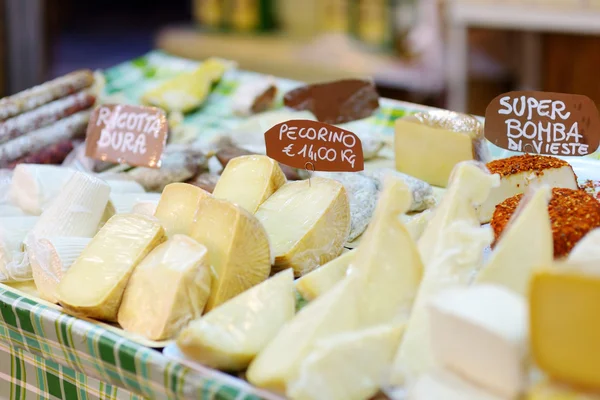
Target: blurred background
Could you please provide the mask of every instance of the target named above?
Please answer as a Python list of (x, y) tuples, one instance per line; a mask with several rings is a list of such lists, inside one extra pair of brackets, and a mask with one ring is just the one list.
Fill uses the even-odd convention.
[(488, 102), (500, 93), (514, 89), (533, 89), (584, 94), (590, 97), (600, 106), (600, 0), (133, 0), (0, 0), (1, 23), (0, 36), (0, 95), (6, 95), (79, 68), (105, 68), (134, 58), (152, 49), (159, 48), (173, 54), (196, 59), (217, 56), (235, 60), (241, 68), (309, 82), (357, 76), (373, 76), (383, 96), (483, 115)]

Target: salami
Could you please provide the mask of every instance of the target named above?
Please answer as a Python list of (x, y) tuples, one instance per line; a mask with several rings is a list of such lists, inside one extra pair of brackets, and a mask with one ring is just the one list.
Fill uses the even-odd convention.
[(92, 71), (88, 70), (79, 70), (36, 86), (0, 100), (0, 121), (10, 118), (28, 111), (33, 110), (41, 106), (89, 87), (94, 83), (94, 75)]
[(41, 150), (16, 160), (8, 164), (6, 168), (13, 168), (18, 164), (22, 163), (45, 164), (60, 164), (74, 148), (71, 139), (65, 139)]
[(92, 107), (95, 102), (95, 97), (86, 91), (82, 91), (61, 99), (52, 102), (30, 111), (4, 121), (0, 123), (0, 144), (20, 136), (49, 125), (59, 120)]

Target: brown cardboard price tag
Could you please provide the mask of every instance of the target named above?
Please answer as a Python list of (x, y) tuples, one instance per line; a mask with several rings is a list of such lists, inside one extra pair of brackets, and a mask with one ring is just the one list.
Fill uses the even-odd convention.
[(166, 142), (168, 130), (167, 118), (164, 111), (158, 108), (142, 106), (109, 104), (98, 106), (91, 115), (87, 130), (86, 143), (86, 156), (99, 160), (153, 168), (159, 168), (161, 163), (161, 156)]
[(592, 100), (583, 95), (530, 91), (516, 91), (503, 94), (495, 98), (487, 107), (485, 117), (485, 137), (497, 146), (512, 151), (549, 155), (566, 156), (584, 156), (596, 151), (600, 143), (600, 119), (597, 108)]
[(364, 170), (364, 161), (361, 141), (354, 133), (328, 124), (315, 121), (303, 120), (292, 120), (275, 125), (265, 133), (266, 152), (268, 156), (286, 165), (296, 168), (318, 171), (355, 172)]

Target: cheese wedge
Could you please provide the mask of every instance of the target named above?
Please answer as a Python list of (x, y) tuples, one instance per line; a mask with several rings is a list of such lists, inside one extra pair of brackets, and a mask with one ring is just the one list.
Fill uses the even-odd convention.
[(140, 263), (133, 272), (125, 290), (118, 314), (118, 322), (123, 329), (156, 341), (174, 338), (190, 321), (201, 316), (209, 296), (211, 284), (210, 266), (206, 247), (185, 235), (174, 235), (170, 239), (153, 249)]
[(587, 233), (575, 246), (571, 251), (568, 257), (569, 262), (578, 263), (596, 263), (600, 262), (600, 227)]
[(88, 245), (66, 273), (57, 288), (57, 296), (60, 303), (66, 310), (83, 316), (112, 322), (117, 320), (117, 314), (125, 288), (133, 270), (148, 253), (165, 239), (164, 230), (157, 221), (152, 218), (136, 214), (120, 214), (113, 217), (106, 223)]
[(137, 182), (133, 180), (125, 180), (109, 179), (105, 181), (111, 188), (111, 194), (122, 193), (145, 193), (145, 188)]
[(31, 279), (31, 270), (27, 262), (24, 262), (24, 255), (22, 243), (27, 234), (36, 224), (38, 217), (32, 216), (24, 217), (4, 217), (0, 218), (0, 281), (4, 282)]
[(475, 117), (442, 110), (423, 113), (418, 113), (409, 117), (396, 120), (395, 125), (395, 157), (397, 170), (437, 186), (446, 187), (453, 169), (457, 164), (463, 161), (472, 160), (487, 162), (490, 157), (483, 133), (483, 126)]
[(308, 180), (290, 182), (283, 186), (263, 203), (256, 212), (256, 216), (266, 229), (275, 258), (274, 269), (279, 270), (293, 267), (296, 277), (307, 273), (340, 255), (349, 233), (350, 225), (350, 214), (348, 197), (342, 184), (334, 180), (317, 177)]
[(15, 167), (9, 190), (9, 198), (12, 204), (16, 205), (25, 212), (32, 215), (40, 215), (53, 201), (60, 192), (62, 188), (69, 180), (76, 171), (68, 168), (53, 165), (31, 164), (20, 164)]
[(479, 220), (475, 210), (475, 206), (485, 201), (491, 189), (499, 184), (499, 177), (488, 173), (482, 164), (471, 162), (465, 162), (457, 165), (455, 169), (448, 189), (438, 206), (434, 209), (434, 213), (418, 242), (418, 247), (423, 263), (426, 268), (433, 258), (445, 235), (445, 230), (457, 220), (467, 221), (472, 226), (480, 226)]
[(255, 213), (260, 205), (277, 190), (286, 183), (286, 178), (277, 161), (262, 155), (248, 155), (234, 158), (228, 162), (218, 181), (212, 194), (217, 198), (228, 200), (238, 205), (251, 213)]
[(438, 363), (499, 396), (508, 399), (517, 398), (526, 386), (526, 362), (528, 343), (528, 306), (525, 298), (512, 292), (501, 286), (489, 285), (475, 285), (470, 287), (449, 289), (437, 295), (430, 303), (431, 345)]
[(354, 332), (342, 333), (317, 342), (314, 349), (310, 352), (302, 364), (297, 378), (291, 383), (288, 392), (288, 397), (294, 400), (359, 400), (368, 399), (374, 396), (382, 385), (384, 376), (389, 370), (396, 349), (402, 336), (403, 325), (383, 325)]
[(132, 213), (135, 213), (144, 215), (149, 216), (155, 216), (155, 214), (158, 204), (158, 202), (152, 201), (143, 201), (143, 200), (135, 203), (132, 209)]
[(358, 316), (356, 310), (358, 288), (353, 281), (344, 280), (329, 291), (316, 299), (300, 310), (296, 316), (282, 328), (275, 338), (269, 342), (265, 349), (261, 351), (248, 368), (246, 375), (249, 382), (256, 386), (272, 390), (284, 394), (288, 385), (296, 378), (302, 363), (318, 341), (332, 336), (338, 333), (353, 331), (359, 327)]
[(527, 292), (530, 278), (534, 268), (544, 265), (548, 265), (554, 260), (552, 228), (548, 211), (548, 203), (551, 197), (551, 190), (549, 186), (542, 186), (529, 193), (523, 199), (500, 238), (489, 260), (475, 280), (480, 283), (492, 283), (502, 285), (515, 292), (525, 296)]
[(454, 374), (443, 370), (435, 370), (419, 377), (408, 393), (407, 400), (507, 400), (476, 386)]
[(165, 230), (168, 237), (171, 237), (176, 234), (181, 234), (190, 235), (194, 219), (200, 203), (205, 198), (210, 197), (209, 193), (198, 187), (185, 183), (173, 183), (166, 186), (162, 193), (154, 215), (158, 218)]
[(110, 202), (114, 208), (115, 214), (132, 213), (135, 204), (141, 201), (159, 201), (161, 195), (157, 193), (114, 193), (110, 195)]
[(32, 230), (25, 239), (25, 245), (30, 241), (55, 236), (91, 237), (95, 235), (109, 199), (110, 187), (102, 180), (80, 172), (75, 172), (41, 216)]
[(400, 219), (404, 224), (409, 233), (415, 242), (419, 240), (426, 228), (433, 215), (432, 209), (428, 209), (418, 214), (409, 216), (404, 214), (400, 216)]
[(597, 339), (600, 335), (600, 323), (598, 323), (598, 315), (600, 311), (600, 277), (597, 266), (583, 266), (559, 264), (543, 269), (535, 273), (532, 279), (529, 292), (530, 312), (531, 349), (537, 365), (551, 377), (578, 386), (598, 391), (600, 386), (600, 343)]
[(45, 239), (41, 239), (31, 246), (27, 247), (27, 255), (32, 268), (32, 273), (35, 284), (40, 297), (52, 303), (57, 303), (56, 290), (65, 272), (66, 272), (89, 243), (92, 238), (72, 237), (52, 237)]
[(527, 400), (600, 400), (600, 394), (582, 391), (578, 390), (567, 385), (555, 382), (546, 379), (529, 389), (525, 398)]
[(481, 267), (483, 255), (483, 249), (490, 244), (493, 234), (488, 226), (482, 227), (477, 223), (473, 226), (472, 221), (458, 220), (446, 228), (433, 259), (427, 266), (412, 309), (407, 327), (397, 354), (392, 371), (392, 385), (402, 385), (428, 371), (435, 363), (430, 344), (430, 328), (428, 306), (431, 299), (444, 289), (459, 286), (465, 286), (470, 282), (477, 270)]
[(271, 270), (271, 256), (268, 235), (257, 219), (250, 213), (228, 201), (208, 197), (200, 202), (194, 223), (191, 230), (191, 237), (207, 247), (209, 252), (209, 261), (214, 273), (210, 297), (205, 310), (209, 311), (237, 295), (267, 279)]
[(405, 183), (389, 175), (385, 180), (383, 190), (380, 194), (373, 218), (356, 250), (348, 272), (349, 278), (357, 279), (361, 288), (359, 306), (361, 321), (367, 325), (376, 325), (399, 319), (405, 322), (419, 287), (423, 271), (423, 267), (416, 245), (407, 229), (398, 217), (408, 210), (412, 202), (411, 192)]
[(305, 300), (312, 301), (333, 287), (346, 276), (346, 272), (354, 256), (355, 250), (352, 250), (341, 255), (309, 273), (296, 280), (296, 289)]
[(246, 369), (251, 361), (278, 333), (284, 324), (293, 318), (295, 311), (295, 302), (293, 286), (293, 274), (291, 270), (286, 270), (238, 295), (214, 309), (199, 319), (194, 321), (183, 330), (177, 339), (177, 343), (182, 352), (196, 361), (208, 367), (229, 371), (240, 371)]

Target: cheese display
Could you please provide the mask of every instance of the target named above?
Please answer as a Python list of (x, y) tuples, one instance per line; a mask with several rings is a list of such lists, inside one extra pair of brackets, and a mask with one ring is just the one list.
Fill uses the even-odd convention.
[(436, 359), (438, 363), (502, 398), (510, 399), (517, 398), (526, 386), (526, 371), (528, 332), (528, 313), (526, 299), (502, 287), (493, 285), (475, 285), (468, 288), (453, 288), (440, 293), (430, 302), (431, 345)]
[(490, 155), (483, 136), (483, 126), (476, 118), (447, 111), (434, 111), (426, 113), (419, 113), (400, 119), (396, 120), (394, 144), (395, 148), (395, 161), (397, 170), (437, 186), (446, 187), (449, 182), (450, 175), (456, 164), (462, 161), (473, 160), (485, 162), (489, 161)]
[(394, 352), (397, 347), (403, 332), (403, 325), (383, 325), (349, 333), (342, 333), (317, 342), (314, 348), (308, 355), (302, 364), (297, 378), (290, 384), (289, 395), (290, 399), (307, 400), (358, 400), (369, 399), (377, 393), (391, 364)]
[(348, 236), (350, 228), (350, 213), (348, 197), (342, 183), (329, 179), (316, 177), (309, 180), (290, 182), (280, 188), (261, 205), (255, 215), (265, 228), (275, 257), (274, 268), (278, 270), (293, 268), (296, 276), (300, 276), (331, 260), (340, 254)]
[[(567, 256), (576, 244), (589, 232), (595, 228), (600, 227), (600, 202), (583, 190), (575, 190), (563, 188), (553, 188), (552, 196), (548, 205), (548, 212), (552, 226), (554, 258), (559, 258)], [(495, 244), (514, 213), (524, 195), (516, 195), (506, 200), (497, 206), (490, 224), (494, 228)]]
[(267, 279), (271, 271), (271, 249), (267, 232), (256, 218), (245, 210), (229, 201), (208, 197), (200, 202), (191, 230), (190, 236), (208, 248), (210, 264), (214, 274), (210, 296), (205, 309), (209, 311), (237, 295)]
[(176, 234), (181, 234), (190, 235), (194, 219), (200, 203), (204, 199), (211, 195), (207, 192), (195, 186), (185, 183), (173, 183), (166, 186), (162, 193), (154, 214), (163, 226), (168, 237), (171, 237)]
[(9, 191), (9, 198), (12, 204), (17, 206), (27, 213), (33, 215), (41, 215), (59, 193), (63, 187), (76, 171), (52, 165), (26, 164), (20, 164), (15, 168)]
[(475, 280), (481, 283), (493, 283), (502, 285), (522, 295), (526, 295), (534, 268), (551, 263), (553, 259), (553, 246), (552, 229), (548, 209), (551, 194), (549, 186), (542, 186), (528, 194), (519, 205), (519, 209), (515, 211), (511, 220), (501, 236), (490, 258)]
[(280, 167), (278, 162), (266, 156), (258, 155), (249, 155), (234, 158), (228, 162), (212, 193), (214, 197), (231, 201), (251, 213), (255, 213), (261, 204), (284, 184), (286, 183), (286, 178)]
[(555, 264), (546, 266), (535, 274), (532, 279), (529, 292), (531, 349), (536, 364), (552, 378), (594, 391), (600, 391), (600, 356), (600, 346), (597, 340), (600, 334), (600, 326), (597, 322), (598, 308), (600, 301), (600, 277), (596, 266)]
[(83, 237), (53, 237), (49, 238), (41, 239), (28, 247), (27, 252), (28, 258), (31, 265), (33, 279), (40, 297), (52, 303), (57, 303), (56, 290), (65, 272), (66, 272), (89, 243), (92, 239)]
[(434, 207), (436, 204), (436, 200), (433, 191), (433, 187), (426, 182), (395, 170), (391, 168), (376, 168), (376, 169), (365, 171), (364, 174), (374, 179), (378, 190), (381, 191), (383, 188), (386, 176), (391, 175), (400, 180), (409, 188), (412, 196), (412, 201), (408, 211), (414, 212), (421, 211)]
[(38, 217), (32, 216), (26, 216), (22, 217), (0, 217), (0, 281), (3, 282), (25, 280), (31, 278), (31, 272), (23, 250), (22, 243), (28, 233), (37, 223)]
[(100, 230), (65, 274), (56, 291), (59, 302), (65, 309), (71, 312), (88, 317), (108, 321), (116, 321), (119, 307), (128, 281), (133, 270), (148, 253), (165, 239), (164, 230), (154, 219), (137, 214), (119, 214), (111, 218)]
[(305, 300), (312, 301), (333, 287), (345, 277), (349, 266), (354, 257), (355, 249), (345, 253), (296, 280), (296, 289), (302, 296)]
[(118, 313), (118, 323), (127, 331), (139, 334), (151, 340), (160, 340), (171, 339), (192, 320), (201, 316), (209, 296), (212, 280), (206, 247), (187, 236), (176, 234), (152, 250), (135, 268), (126, 286)]
[(525, 192), (529, 186), (541, 185), (543, 184), (558, 188), (579, 189), (577, 178), (571, 166), (565, 161), (554, 157), (525, 154), (492, 161), (486, 165), (490, 172), (500, 176), (500, 185), (492, 190), (488, 198), (481, 206), (478, 211), (482, 222), (489, 222), (494, 212), (495, 207), (506, 199)]
[(293, 318), (295, 311), (295, 303), (293, 285), (293, 274), (291, 270), (285, 270), (215, 308), (199, 319), (195, 320), (185, 328), (177, 338), (177, 343), (179, 347), (185, 354), (207, 366), (229, 371), (237, 371), (244, 370), (252, 360), (277, 334), (284, 324)]

